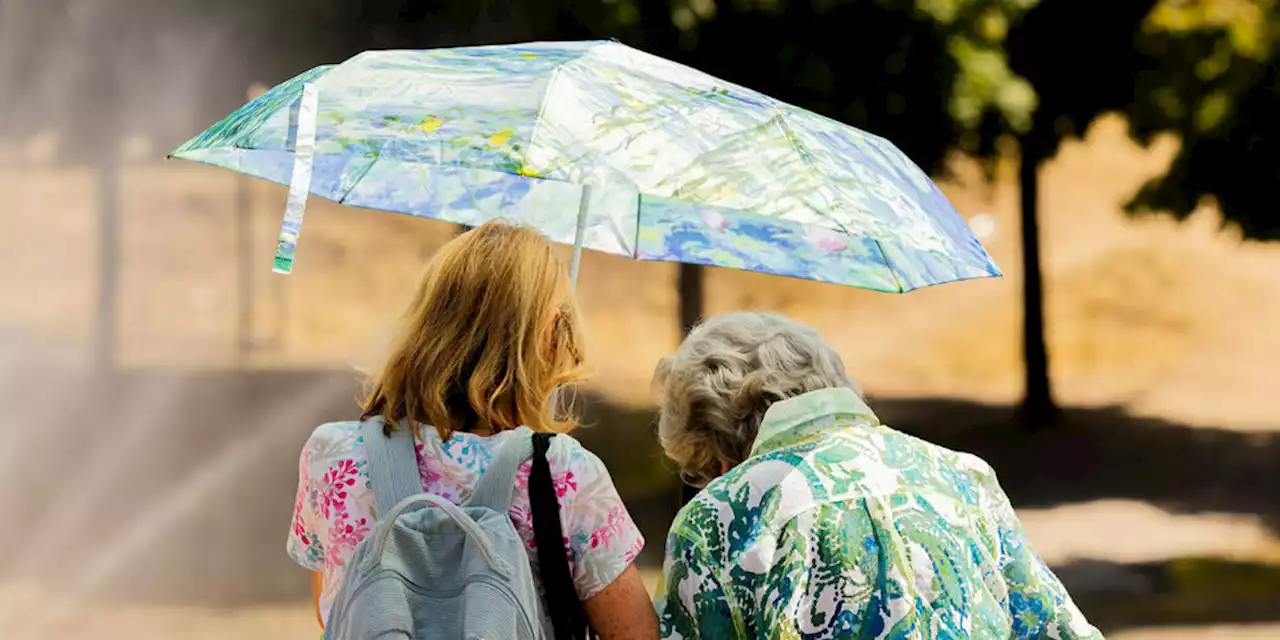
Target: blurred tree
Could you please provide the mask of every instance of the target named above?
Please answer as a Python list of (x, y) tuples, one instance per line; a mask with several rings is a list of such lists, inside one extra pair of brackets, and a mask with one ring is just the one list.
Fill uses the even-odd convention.
[(1158, 133), (1174, 133), (1182, 140), (1181, 148), (1166, 174), (1145, 184), (1126, 207), (1130, 212), (1162, 211), (1184, 220), (1207, 198), (1217, 202), (1226, 224), (1236, 224), (1246, 239), (1280, 240), (1280, 211), (1274, 205), (1274, 185), (1280, 183), (1280, 73), (1280, 10), (1274, 0), (1162, 0), (1143, 22), (1136, 46), (1148, 63), (1135, 77), (1136, 98), (1125, 110), (1135, 139), (1148, 145)]
[(1044, 337), (1037, 217), (1038, 167), (1053, 156), (1064, 138), (1083, 136), (1090, 124), (1103, 113), (1117, 112), (1127, 117), (1133, 137), (1149, 145), (1158, 133), (1174, 133), (1182, 140), (1182, 148), (1165, 175), (1147, 182), (1126, 206), (1129, 212), (1163, 211), (1184, 219), (1208, 196), (1217, 200), (1226, 222), (1237, 224), (1247, 238), (1280, 239), (1280, 215), (1269, 205), (1270, 187), (1280, 176), (1280, 128), (1273, 115), (1280, 106), (1280, 80), (1277, 76), (1276, 41), (1280, 16), (1273, 0), (1043, 0), (1014, 25), (1007, 42), (1011, 68), (1032, 83), (1039, 101), (1029, 130), (1019, 134), (1024, 273), (1026, 393), (1022, 407), (1023, 423), (1031, 428), (1052, 423), (1056, 410), (1050, 388)]
[(1015, 23), (1006, 41), (1010, 67), (1033, 86), (1038, 102), (1026, 130), (1008, 132), (995, 125), (985, 130), (986, 135), (996, 137), (1010, 133), (1016, 134), (1020, 149), (1019, 172), (1024, 294), (1023, 344), (1025, 384), (1020, 413), (1021, 424), (1032, 429), (1052, 424), (1057, 413), (1050, 382), (1048, 357), (1044, 337), (1043, 298), (1038, 231), (1039, 167), (1055, 155), (1063, 139), (1069, 136), (1081, 137), (1096, 117), (1105, 112), (1123, 109), (1133, 101), (1133, 80), (1145, 62), (1134, 46), (1138, 27), (1156, 0), (1043, 0)]

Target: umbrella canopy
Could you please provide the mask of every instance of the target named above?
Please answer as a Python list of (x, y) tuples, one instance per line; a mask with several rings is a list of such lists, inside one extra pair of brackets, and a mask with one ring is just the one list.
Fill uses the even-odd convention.
[(306, 192), (346, 204), (473, 225), (495, 218), (531, 225), (555, 241), (633, 258), (731, 267), (893, 292), (964, 279), (1001, 275), (988, 254), (928, 176), (885, 139), (613, 41), (549, 43), (362, 53), (341, 64), (315, 68), (273, 88), (179, 148), (172, 155), (294, 186), (281, 249), (290, 264)]

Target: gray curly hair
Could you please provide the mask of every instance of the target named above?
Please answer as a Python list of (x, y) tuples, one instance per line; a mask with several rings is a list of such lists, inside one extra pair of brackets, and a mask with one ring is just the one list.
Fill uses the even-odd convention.
[(748, 458), (765, 412), (775, 402), (825, 388), (844, 387), (856, 390), (835, 350), (813, 328), (778, 314), (738, 312), (714, 317), (694, 328), (676, 351), (659, 361), (653, 378), (655, 391), (660, 398), (659, 439), (666, 455), (677, 464), (686, 483), (701, 487), (720, 475), (724, 467), (733, 467)]

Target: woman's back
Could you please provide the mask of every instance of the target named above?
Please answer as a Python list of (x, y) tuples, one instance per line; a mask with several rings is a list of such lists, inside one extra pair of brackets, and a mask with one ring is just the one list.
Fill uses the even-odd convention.
[[(370, 375), (360, 420), (382, 420), (385, 433), (413, 431), (422, 489), (460, 504), (472, 492), (495, 454), (521, 426), (537, 433), (567, 433), (576, 425), (573, 417), (557, 411), (557, 390), (588, 378), (586, 351), (572, 284), (548, 240), (533, 230), (493, 220), (452, 239), (434, 254), (408, 306), (401, 331), (380, 367)], [(547, 457), (558, 492), (565, 550), (586, 619), (605, 640), (655, 637), (657, 621), (633, 560), (643, 543), (601, 462), (568, 436), (556, 436)], [(329, 615), (347, 563), (378, 521), (366, 454), (359, 423), (326, 424), (314, 432), (300, 457), (300, 480), (288, 551), (297, 562), (313, 571), (312, 582), (322, 623)], [(527, 488), (530, 465), (524, 465), (509, 514), (535, 566), (536, 555)], [(557, 612), (575, 614), (556, 601)], [(580, 626), (576, 618), (559, 625)]]
[[(368, 470), (368, 461), (358, 421), (326, 424), (316, 429), (302, 451), (299, 468), (299, 486), (287, 551), (302, 566), (325, 575), (320, 604), (321, 616), (326, 618), (344, 573), (344, 568), (357, 546), (369, 533), (378, 517)], [(617, 494), (609, 474), (599, 459), (566, 434), (554, 438), (547, 456), (560, 506), (566, 550), (579, 599), (587, 600), (608, 586), (631, 564), (645, 543)], [(424, 491), (461, 505), (468, 499), (496, 454), (513, 433), (504, 432), (488, 437), (454, 431), (444, 443), (434, 429), (422, 428), (417, 439), (419, 473)], [(527, 486), (531, 464), (526, 462), (519, 468), (510, 516), (533, 562), (537, 558)]]
[(717, 479), (680, 511), (671, 529), (660, 616), (669, 637), (690, 637), (692, 629), (704, 637), (773, 638), (800, 634), (814, 638), (1099, 638), (1057, 579), (1034, 552), (990, 466), (976, 456), (955, 452), (884, 426), (853, 390), (833, 387), (773, 403), (756, 436), (750, 457)]

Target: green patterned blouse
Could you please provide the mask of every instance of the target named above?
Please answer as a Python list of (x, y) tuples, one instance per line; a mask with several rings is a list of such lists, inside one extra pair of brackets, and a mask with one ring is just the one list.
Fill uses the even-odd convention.
[(883, 426), (856, 393), (847, 389), (827, 389), (773, 404), (760, 427), (750, 458), (712, 483), (679, 512), (670, 531), (657, 607), (664, 639), (927, 638), (1103, 638), (1077, 608), (1062, 585), (1033, 550), (991, 467), (975, 456), (953, 452)]

